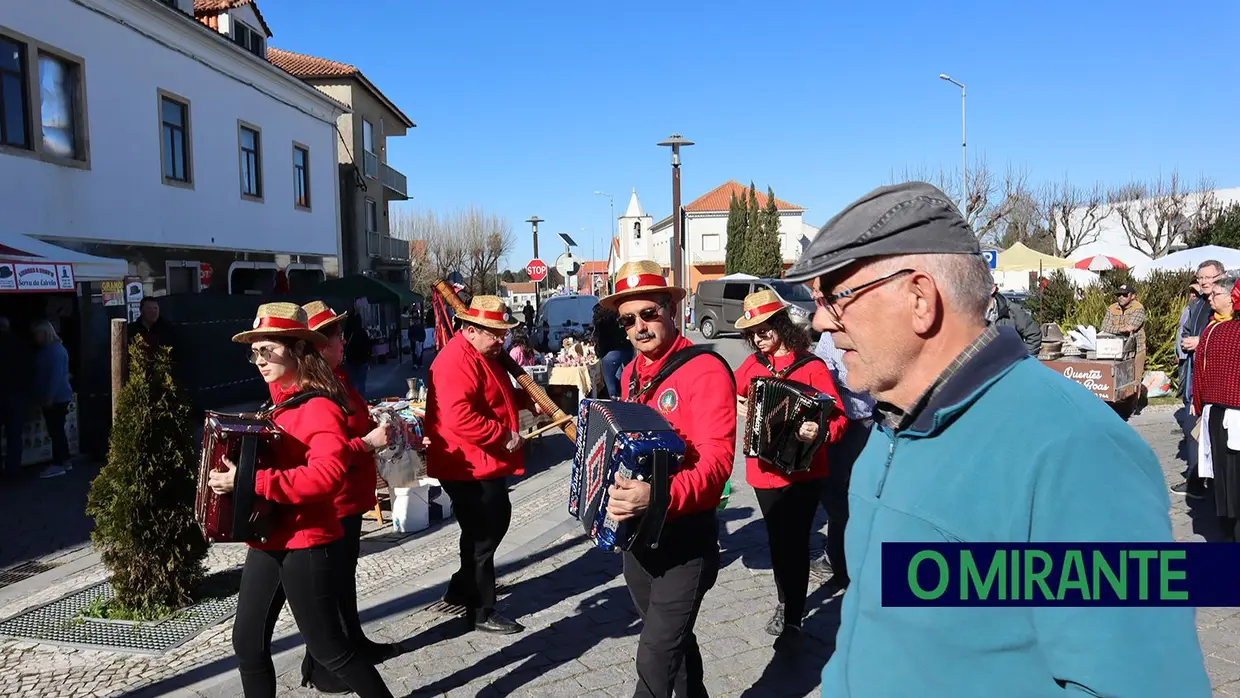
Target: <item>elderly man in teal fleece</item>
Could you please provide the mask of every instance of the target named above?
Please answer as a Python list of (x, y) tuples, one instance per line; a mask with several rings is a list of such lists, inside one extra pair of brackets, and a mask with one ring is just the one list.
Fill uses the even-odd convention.
[(823, 698), (985, 697), (1020, 698), (1107, 696), (1122, 698), (1207, 698), (1211, 693), (1191, 608), (1017, 607), (883, 607), (881, 546), (885, 542), (1172, 542), (1165, 480), (1155, 453), (1103, 401), (1034, 360), (1012, 328), (987, 327), (984, 316), (993, 281), (971, 229), (944, 193), (925, 183), (914, 182), (876, 189), (829, 221), (787, 275), (788, 280), (810, 282), (820, 298), (815, 324), (830, 331), (848, 370), (850, 387), (876, 398), (875, 430), (855, 464), (849, 492), (850, 514), (844, 541), (852, 582), (844, 597), (835, 651), (822, 674)]

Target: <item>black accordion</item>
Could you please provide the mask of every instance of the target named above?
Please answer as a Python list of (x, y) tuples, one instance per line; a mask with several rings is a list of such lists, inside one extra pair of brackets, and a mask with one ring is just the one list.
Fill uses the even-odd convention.
[[(751, 380), (748, 395), (748, 410), (744, 432), (743, 449), (745, 456), (758, 458), (786, 474), (809, 471), (814, 456), (828, 438), (828, 422), (837, 402), (828, 395), (808, 385), (787, 379), (771, 377), (758, 377)], [(804, 442), (796, 437), (800, 427), (805, 421), (818, 424), (817, 435), (812, 442)]]

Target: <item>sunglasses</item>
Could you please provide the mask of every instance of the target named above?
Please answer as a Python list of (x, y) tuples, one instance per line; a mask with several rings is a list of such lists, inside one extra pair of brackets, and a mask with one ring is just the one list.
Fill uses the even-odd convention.
[(746, 335), (751, 338), (767, 340), (772, 339), (775, 335), (774, 329), (769, 327), (763, 329), (746, 331)]
[(277, 356), (283, 353), (270, 347), (262, 347), (253, 349), (248, 353), (248, 361), (252, 364), (257, 364), (260, 360), (265, 363), (271, 363), (273, 356)]
[(627, 330), (633, 327), (639, 317), (644, 323), (651, 323), (658, 319), (663, 313), (663, 306), (655, 306), (642, 309), (636, 314), (627, 314), (619, 316), (618, 323), (621, 328)]

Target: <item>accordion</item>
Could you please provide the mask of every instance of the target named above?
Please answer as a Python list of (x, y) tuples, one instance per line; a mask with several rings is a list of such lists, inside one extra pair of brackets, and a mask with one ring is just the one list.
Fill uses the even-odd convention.
[[(743, 450), (745, 456), (757, 458), (788, 474), (810, 470), (813, 457), (828, 437), (828, 420), (836, 404), (833, 398), (808, 385), (787, 379), (771, 377), (757, 377), (752, 380), (749, 388), (747, 417), (744, 431)], [(812, 442), (803, 442), (796, 437), (800, 427), (805, 421), (818, 424), (818, 433)]]
[[(222, 414), (207, 411), (205, 420), (195, 513), (195, 518), (208, 542), (266, 542), (274, 504), (254, 493), (256, 470), (270, 466), (274, 444), (282, 437), (279, 428), (271, 421), (254, 415)], [(236, 477), (233, 492), (219, 496), (208, 486), (208, 476), (213, 471), (225, 471), (224, 457), (236, 465)]]
[[(628, 550), (641, 546), (657, 548), (669, 504), (671, 476), (682, 466), (686, 445), (657, 410), (643, 404), (608, 400), (583, 399), (580, 405), (576, 449), (570, 480), (569, 513), (580, 521), (597, 548), (611, 552)], [(620, 522), (610, 518), (605, 511), (609, 500), (608, 487), (614, 483), (617, 475), (647, 482), (651, 485), (651, 499), (648, 508), (639, 516)]]

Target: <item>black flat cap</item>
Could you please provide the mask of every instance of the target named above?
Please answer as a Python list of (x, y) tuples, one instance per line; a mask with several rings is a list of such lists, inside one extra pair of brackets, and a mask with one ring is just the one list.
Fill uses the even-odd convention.
[(876, 189), (848, 206), (824, 225), (799, 259), (785, 274), (786, 280), (800, 282), (827, 274), (860, 260), (881, 256), (915, 254), (982, 254), (977, 237), (950, 198), (937, 188), (925, 182), (908, 182)]

